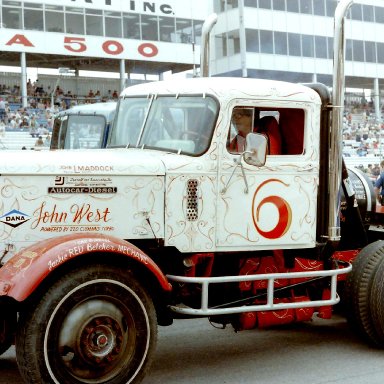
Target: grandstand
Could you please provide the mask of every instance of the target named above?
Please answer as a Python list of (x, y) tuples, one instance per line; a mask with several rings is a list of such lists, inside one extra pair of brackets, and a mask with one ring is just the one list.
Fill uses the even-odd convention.
[[(41, 149), (45, 150), (50, 148), (48, 146), (36, 148), (35, 145), (37, 137), (32, 137), (28, 131), (28, 130), (23, 131), (21, 130), (15, 130), (11, 131), (7, 130), (4, 136), (0, 138), (0, 150), (19, 150), (24, 147), (27, 149)], [(47, 135), (43, 135), (42, 137), (44, 141)]]
[[(57, 84), (66, 92), (70, 91), (74, 95), (86, 97), (91, 89), (94, 91), (99, 90), (102, 96), (106, 96), (109, 90), (113, 91), (120, 89), (120, 79), (85, 77), (63, 76), (40, 74), (38, 77), (38, 81), (39, 87), (42, 87), (49, 97), (54, 90)], [(16, 73), (0, 72), (0, 84), (12, 90), (15, 85), (19, 87), (21, 81), (20, 74)], [(129, 85), (131, 85), (139, 81), (130, 80)]]

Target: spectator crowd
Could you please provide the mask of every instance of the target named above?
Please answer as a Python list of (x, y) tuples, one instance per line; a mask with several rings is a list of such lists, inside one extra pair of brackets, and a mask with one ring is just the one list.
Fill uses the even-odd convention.
[(32, 83), (29, 79), (27, 85), (27, 107), (22, 107), (20, 92), (20, 87), (15, 84), (12, 88), (0, 83), (0, 140), (5, 137), (7, 131), (20, 132), (29, 132), (32, 138), (36, 138), (35, 147), (40, 147), (49, 146), (55, 115), (59, 112), (79, 104), (112, 101), (118, 99), (118, 94), (116, 90), (109, 90), (105, 95), (101, 95), (99, 90), (94, 91), (90, 89), (87, 95), (81, 96), (74, 95), (70, 90), (65, 91), (58, 84), (53, 93), (49, 85), (46, 89), (43, 84), (39, 84), (38, 80)]

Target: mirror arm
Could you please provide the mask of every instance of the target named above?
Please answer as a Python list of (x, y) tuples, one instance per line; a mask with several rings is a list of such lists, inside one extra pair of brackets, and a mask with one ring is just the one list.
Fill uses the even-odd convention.
[(246, 156), (244, 155), (248, 152), (243, 152), (239, 157), (237, 161), (238, 164), (240, 165), (244, 181), (245, 185), (245, 188), (244, 193), (247, 194), (248, 194), (249, 190), (249, 188), (246, 176), (243, 165), (241, 160)]
[(225, 194), (227, 192), (229, 184), (238, 166), (240, 165), (241, 170), (243, 178), (245, 184), (245, 188), (244, 193), (247, 194), (248, 194), (249, 190), (249, 188), (247, 180), (243, 166), (242, 161), (241, 161), (244, 157), (246, 153), (250, 153), (246, 151), (245, 151), (236, 158), (234, 159), (234, 163), (236, 164), (226, 184), (222, 190), (221, 189), (221, 194)]

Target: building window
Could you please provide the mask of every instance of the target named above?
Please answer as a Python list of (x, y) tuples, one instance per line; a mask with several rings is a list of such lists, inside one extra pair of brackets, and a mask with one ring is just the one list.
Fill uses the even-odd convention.
[(313, 36), (309, 35), (303, 35), (301, 36), (302, 40), (302, 55), (305, 57), (314, 57), (314, 40)]
[(222, 33), (224, 34), (216, 35), (215, 38), (215, 44), (216, 58), (220, 58), (228, 56), (227, 55), (227, 41), (226, 33)]
[(369, 5), (362, 5), (363, 11), (363, 20), (367, 22), (374, 22), (374, 7)]
[(287, 3), (287, 11), (290, 12), (299, 13), (299, 0), (288, 0)]
[(376, 51), (375, 42), (367, 41), (364, 42), (365, 54), (365, 61), (368, 62), (372, 63), (376, 63)]
[(221, 8), (221, 4), (222, 0), (214, 0), (213, 5), (213, 11), (217, 13), (218, 13), (222, 12)]
[(359, 61), (364, 62), (364, 46), (363, 41), (359, 40), (353, 40), (353, 60), (355, 61)]
[(259, 1), (258, 6), (259, 4), (259, 8), (270, 9), (272, 9), (271, 0), (257, 0)]
[(86, 9), (86, 34), (88, 35), (103, 36), (103, 26), (102, 11), (100, 10), (90, 9)]
[(275, 10), (286, 11), (285, 0), (273, 0), (273, 9)]
[(193, 20), (193, 42), (196, 44), (200, 45), (201, 43), (201, 37), (202, 31), (203, 21)]
[(83, 9), (79, 8), (66, 7), (65, 17), (66, 31), (67, 33), (84, 35), (85, 33), (84, 17), (83, 13)]
[(171, 42), (176, 42), (175, 25), (175, 18), (173, 17), (159, 17), (159, 19), (160, 41)]
[(274, 31), (274, 42), (275, 54), (283, 55), (287, 55), (288, 51), (287, 46), (287, 34), (286, 32), (282, 32)]
[(384, 7), (374, 7), (375, 19), (376, 22), (379, 23), (384, 23)]
[(312, 14), (312, 0), (300, 0), (300, 12), (304, 14)]
[(334, 55), (333, 54), (333, 48), (334, 38), (332, 37), (327, 37), (328, 51), (328, 58), (331, 59), (332, 59)]
[(228, 48), (227, 47), (228, 56), (232, 56), (236, 54), (240, 53), (240, 45), (239, 30), (234, 30), (236, 31), (232, 31), (228, 32), (227, 36), (227, 40)]
[(250, 29), (246, 29), (245, 33), (246, 35), (246, 48), (247, 52), (253, 52), (258, 53), (259, 51), (259, 32), (258, 30)]
[(43, 9), (43, 5), (41, 4), (28, 2), (24, 2), (24, 8), (30, 8), (39, 9)]
[(325, 16), (326, 12), (325, 11), (325, 4), (324, 0), (315, 0), (313, 3), (313, 12), (315, 15), (324, 16)]
[(120, 12), (104, 11), (105, 31), (105, 35), (109, 37), (114, 37), (121, 38), (122, 36), (122, 21), (121, 14)]
[(141, 39), (140, 28), (140, 15), (136, 14), (132, 14), (124, 13), (123, 16), (123, 36), (124, 38), (133, 39), (137, 39), (137, 40)]
[(22, 29), (22, 10), (21, 8), (11, 7), (7, 7), (3, 6), (2, 9), (2, 14), (3, 26), (4, 28), (17, 29)]
[(345, 56), (346, 60), (352, 61), (353, 59), (353, 49), (352, 40), (348, 39), (346, 39), (346, 51)]
[(27, 9), (25, 7), (24, 12), (24, 29), (29, 30), (45, 31), (44, 30), (44, 21), (43, 10)]
[(288, 43), (289, 55), (294, 56), (302, 56), (301, 51), (300, 34), (290, 33), (288, 33)]
[(147, 15), (141, 15), (141, 24), (142, 36), (142, 40), (147, 40), (158, 41), (158, 27), (157, 16)]
[(194, 42), (193, 41), (192, 32), (192, 20), (190, 19), (185, 19), (177, 18), (176, 21), (176, 42), (181, 43), (185, 43), (185, 44)]
[(318, 58), (327, 58), (327, 42), (326, 37), (322, 36), (315, 36), (315, 57)]
[(227, 10), (234, 9), (234, 8), (238, 8), (238, 0), (227, 0)]
[(46, 5), (45, 8), (45, 30), (49, 32), (57, 32), (64, 33), (65, 29), (64, 28), (64, 18), (63, 7), (59, 6)]
[(334, 17), (335, 12), (337, 4), (337, 0), (326, 0), (326, 15), (330, 17)]
[(384, 64), (384, 43), (380, 43), (378, 42), (376, 43), (377, 47), (377, 62), (383, 64)]
[(244, 0), (244, 6), (249, 7), (257, 8), (257, 0)]
[(272, 31), (266, 30), (260, 30), (260, 52), (262, 53), (266, 53), (268, 54), (273, 53), (273, 35)]
[(356, 3), (350, 8), (351, 18), (354, 20), (359, 20), (359, 21), (363, 20), (362, 13), (362, 5), (358, 3)]

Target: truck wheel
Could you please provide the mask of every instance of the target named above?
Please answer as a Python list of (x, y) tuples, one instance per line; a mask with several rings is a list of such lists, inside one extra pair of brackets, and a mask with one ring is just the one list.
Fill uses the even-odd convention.
[[(0, 314), (0, 356), (7, 351), (13, 343), (15, 335), (15, 331), (17, 320), (16, 313), (10, 312), (12, 313), (4, 313), (4, 312)], [(2, 311), (6, 311), (3, 308)]]
[(375, 277), (372, 284), (372, 291), (371, 296), (370, 305), (372, 316), (373, 323), (376, 331), (379, 337), (378, 341), (376, 344), (384, 349), (384, 263), (381, 263), (377, 270)]
[(347, 279), (345, 289), (345, 304), (347, 319), (359, 335), (372, 344), (377, 345), (382, 345), (384, 341), (377, 331), (372, 317), (371, 306), (373, 281), (378, 274), (378, 269), (383, 265), (384, 255), (384, 241), (376, 241), (363, 248), (353, 263), (353, 268)]
[(37, 301), (36, 305), (22, 315), (16, 337), (16, 353), (20, 372), (26, 383), (46, 384), (51, 383), (63, 384), (98, 383), (119, 384), (140, 382), (149, 366), (156, 342), (157, 334), (157, 325), (155, 311), (152, 301), (147, 293), (128, 271), (104, 265), (95, 265), (68, 273), (53, 284)]

